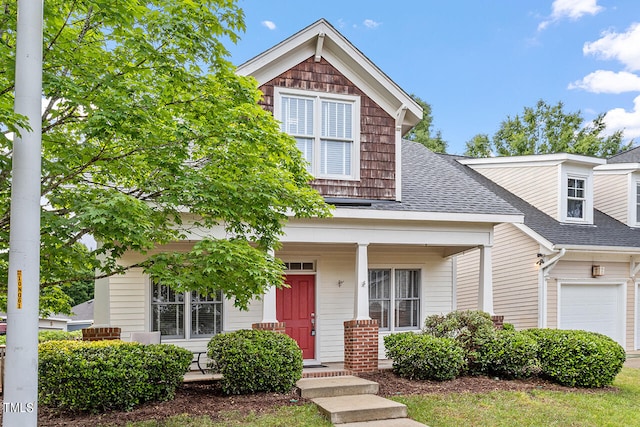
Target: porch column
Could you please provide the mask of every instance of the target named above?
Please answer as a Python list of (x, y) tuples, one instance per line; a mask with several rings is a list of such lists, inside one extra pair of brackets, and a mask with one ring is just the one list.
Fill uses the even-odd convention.
[(479, 283), (478, 304), (478, 309), (493, 315), (493, 294), (492, 271), (492, 265), (491, 246), (482, 246), (480, 249)]
[[(252, 329), (273, 330), (279, 332), (285, 332), (285, 323), (277, 321), (276, 304), (276, 292), (277, 290), (275, 286), (271, 286), (262, 296), (262, 308), (263, 310), (261, 322), (252, 324)], [(270, 249), (268, 254), (273, 257), (275, 256), (274, 250)]]
[(355, 300), (354, 315), (354, 320), (367, 320), (371, 319), (369, 315), (368, 287), (368, 243), (358, 243), (357, 247), (356, 268)]
[(369, 309), (368, 292), (369, 288), (368, 279), (368, 243), (357, 243), (354, 319), (344, 322), (344, 366), (346, 370), (353, 372), (372, 372), (378, 370), (378, 347), (379, 343), (378, 330), (378, 321), (369, 317)]

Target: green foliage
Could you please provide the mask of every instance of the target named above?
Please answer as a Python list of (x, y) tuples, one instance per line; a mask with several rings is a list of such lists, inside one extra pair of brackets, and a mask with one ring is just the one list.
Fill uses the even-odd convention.
[(619, 344), (612, 339), (604, 335), (592, 332), (576, 330), (534, 329), (525, 331), (536, 339), (538, 344), (538, 357), (542, 373), (554, 381), (564, 385), (592, 388), (610, 385), (620, 371), (625, 360), (625, 351)]
[[(41, 288), (52, 298), (41, 298), (42, 313), (67, 312), (73, 302), (62, 293), (70, 284), (118, 274), (138, 265), (125, 266), (116, 262), (127, 251), (143, 253), (192, 234), (194, 230), (218, 227), (225, 239), (208, 238), (187, 254), (156, 253), (141, 267), (154, 272), (163, 269), (174, 273), (173, 281), (183, 287), (214, 291), (220, 288), (243, 307), (249, 295), (261, 294), (268, 286), (281, 284), (281, 265), (267, 255), (268, 249), (276, 246), (289, 212), (302, 217), (329, 215), (329, 211), (319, 194), (308, 185), (311, 178), (294, 140), (283, 133), (271, 114), (257, 104), (262, 95), (254, 79), (236, 75), (222, 40), (236, 42), (244, 27), (243, 13), (234, 0), (163, 0), (114, 2), (110, 0), (47, 0), (44, 5), (43, 93), (45, 102), (42, 120), (42, 197), (48, 202), (41, 212)], [(13, 114), (16, 2), (3, 2), (0, 87), (0, 293), (6, 292), (12, 143), (6, 133), (25, 123)], [(101, 244), (93, 250), (81, 243), (84, 236), (92, 236)]]
[(455, 339), (465, 351), (465, 357), (468, 372), (474, 374), (482, 373), (482, 368), (479, 364), (479, 354), (478, 350), (486, 343), (496, 338), (496, 330), (489, 314), (481, 311), (467, 310), (469, 311), (454, 311), (444, 315), (433, 315), (426, 318), (423, 329), (424, 333), (437, 337), (450, 338)]
[(629, 148), (633, 145), (633, 140), (627, 144), (623, 143), (623, 131), (617, 131), (607, 136), (603, 113), (597, 116), (590, 124), (586, 125), (580, 111), (574, 112), (564, 112), (564, 105), (561, 101), (554, 105), (547, 104), (544, 100), (539, 100), (535, 107), (525, 107), (522, 114), (514, 117), (509, 116), (502, 123), (490, 142), (487, 135), (477, 135), (467, 143), (466, 155), (477, 157), (489, 157), (493, 155), (506, 156), (558, 153), (562, 152), (601, 157), (607, 157)]
[(515, 378), (525, 378), (530, 376), (537, 371), (537, 342), (534, 338), (527, 334), (520, 332), (508, 330), (498, 330), (494, 339), (483, 344), (479, 351), (479, 364), (483, 372), (487, 375), (510, 379)]
[(439, 153), (446, 153), (447, 143), (442, 137), (440, 129), (434, 134), (432, 130), (433, 119), (431, 106), (416, 95), (411, 95), (414, 100), (423, 108), (423, 116), (421, 121), (408, 132), (404, 137), (408, 140), (418, 142), (424, 145), (432, 151)]
[[(73, 340), (80, 340), (82, 337), (82, 332), (81, 330), (69, 332), (60, 330), (50, 330), (48, 331), (40, 331), (38, 334), (38, 340), (40, 343), (48, 341)], [(6, 335), (0, 335), (0, 345), (6, 345)]]
[(464, 351), (460, 345), (452, 338), (438, 338), (422, 333), (405, 332), (385, 336), (384, 341), (387, 357), (393, 360), (393, 369), (396, 374), (404, 378), (412, 379), (445, 381), (457, 377), (465, 366)]
[(39, 403), (65, 410), (97, 413), (117, 409), (129, 410), (137, 405), (150, 401), (163, 401), (172, 399), (175, 394), (175, 389), (182, 383), (184, 374), (188, 371), (192, 356), (191, 352), (182, 348), (167, 344), (147, 345), (117, 341), (98, 341), (94, 342), (74, 341), (49, 341), (39, 345)]
[(287, 392), (291, 390), (297, 380), (301, 378), (303, 365), (302, 353), (295, 340), (284, 334), (271, 331), (255, 330), (240, 330), (235, 332), (219, 334), (213, 337), (208, 344), (208, 356), (211, 361), (211, 367), (223, 375), (222, 384), (223, 391), (228, 394), (246, 394), (260, 392)]

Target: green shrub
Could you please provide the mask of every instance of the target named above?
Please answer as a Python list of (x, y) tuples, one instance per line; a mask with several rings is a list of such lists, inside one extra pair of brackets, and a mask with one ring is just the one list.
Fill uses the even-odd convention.
[(504, 330), (510, 331), (514, 331), (516, 330), (514, 325), (512, 323), (508, 323), (504, 322), (502, 328)]
[(208, 344), (208, 357), (211, 362), (210, 367), (223, 375), (222, 386), (223, 391), (228, 394), (246, 394), (260, 392), (287, 392), (291, 390), (297, 380), (301, 378), (303, 365), (302, 353), (295, 340), (284, 334), (272, 331), (254, 330), (240, 330), (235, 332), (219, 334), (213, 337)]
[(426, 334), (441, 338), (450, 338), (454, 339), (461, 345), (465, 352), (466, 370), (472, 374), (479, 374), (483, 373), (482, 368), (479, 363), (479, 355), (478, 350), (481, 346), (495, 338), (496, 334), (496, 330), (490, 315), (485, 312), (468, 310), (470, 311), (455, 311), (451, 312), (446, 315), (433, 315), (426, 318), (423, 330)]
[[(39, 342), (44, 342), (54, 340), (78, 340), (82, 338), (82, 334), (81, 330), (69, 332), (64, 331), (60, 330), (50, 330), (46, 331), (40, 331), (38, 334), (38, 338)], [(0, 335), (0, 345), (6, 345), (6, 335)]]
[(621, 369), (625, 360), (625, 351), (619, 344), (612, 339), (604, 335), (592, 332), (573, 330), (533, 329), (525, 332), (538, 339), (538, 357), (543, 375), (563, 385), (593, 388), (606, 386), (611, 384)]
[(75, 341), (49, 341), (39, 345), (39, 400), (42, 404), (66, 410), (98, 413), (110, 410), (129, 410), (142, 403), (149, 401), (162, 401), (172, 399), (175, 394), (175, 389), (182, 383), (184, 375), (188, 370), (192, 359), (192, 353), (182, 348), (167, 344), (149, 345), (112, 340), (95, 342)]
[(452, 338), (438, 338), (422, 333), (405, 332), (385, 336), (384, 341), (387, 357), (393, 360), (393, 369), (396, 374), (404, 378), (412, 379), (449, 380), (458, 376), (465, 365), (463, 348)]
[(479, 364), (482, 370), (485, 374), (502, 378), (525, 378), (530, 376), (538, 370), (537, 355), (537, 341), (531, 335), (519, 332), (508, 330), (498, 330), (494, 339), (490, 340), (483, 344), (479, 351)]

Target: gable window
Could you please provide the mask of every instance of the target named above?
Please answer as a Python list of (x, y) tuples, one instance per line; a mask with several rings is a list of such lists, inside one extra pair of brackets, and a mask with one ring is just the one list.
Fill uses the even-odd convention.
[(163, 338), (172, 339), (197, 338), (205, 338), (210, 337), (222, 331), (222, 321), (223, 305), (222, 292), (218, 291), (211, 295), (202, 295), (195, 291), (184, 293), (177, 292), (158, 282), (153, 282), (152, 287), (151, 310), (151, 331), (160, 331)]
[(420, 269), (370, 269), (369, 274), (369, 317), (378, 320), (380, 330), (392, 330), (415, 329), (420, 328)]
[(585, 179), (569, 177), (567, 183), (568, 183), (567, 192), (567, 218), (584, 219), (585, 215), (586, 194), (585, 191), (586, 186), (585, 183)]
[(307, 169), (310, 173), (319, 178), (340, 179), (357, 179), (359, 172), (358, 162), (359, 156), (359, 145), (358, 141), (359, 127), (359, 98), (345, 95), (319, 94), (312, 92), (276, 88), (275, 96), (274, 114), (281, 123), (281, 129), (295, 138), (298, 147), (307, 163)]

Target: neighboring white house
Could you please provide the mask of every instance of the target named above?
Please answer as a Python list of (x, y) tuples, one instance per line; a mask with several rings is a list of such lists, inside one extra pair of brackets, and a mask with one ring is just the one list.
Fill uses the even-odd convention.
[[(174, 292), (137, 269), (95, 282), (95, 324), (122, 328), (122, 338), (127, 340), (132, 332), (161, 330), (163, 342), (171, 342), (201, 352), (213, 334), (251, 327), (256, 324), (285, 323), (287, 333), (296, 339), (307, 362), (342, 361), (345, 357), (345, 321), (377, 319), (381, 334), (420, 329), (426, 316), (450, 311), (456, 308), (454, 255), (477, 249), (480, 254), (473, 292), (478, 295), (476, 307), (492, 312), (492, 248), (494, 244), (494, 225), (523, 222), (522, 213), (446, 160), (417, 143), (401, 139), (422, 117), (422, 108), (325, 20), (318, 21), (237, 68), (239, 74), (255, 76), (264, 95), (263, 104), (282, 124), (283, 130), (295, 136), (315, 178), (311, 184), (335, 207), (332, 219), (289, 219), (277, 256), (285, 262), (287, 289), (271, 291), (252, 303), (248, 312), (239, 311), (221, 295), (207, 298)], [(169, 247), (186, 251), (201, 234), (195, 233)], [(121, 263), (131, 265), (142, 258), (132, 252), (124, 257)], [(381, 346), (378, 357), (385, 357)]]
[[(493, 247), (494, 311), (519, 329), (535, 327), (588, 330), (603, 333), (613, 338), (628, 350), (640, 349), (640, 289), (640, 164), (631, 160), (637, 149), (608, 160), (569, 154), (556, 154), (476, 159), (446, 157), (452, 164), (457, 163), (480, 183), (524, 213), (524, 224), (501, 224), (496, 226)], [(457, 308), (473, 308), (478, 304), (475, 294), (478, 251), (472, 251), (457, 257)]]

